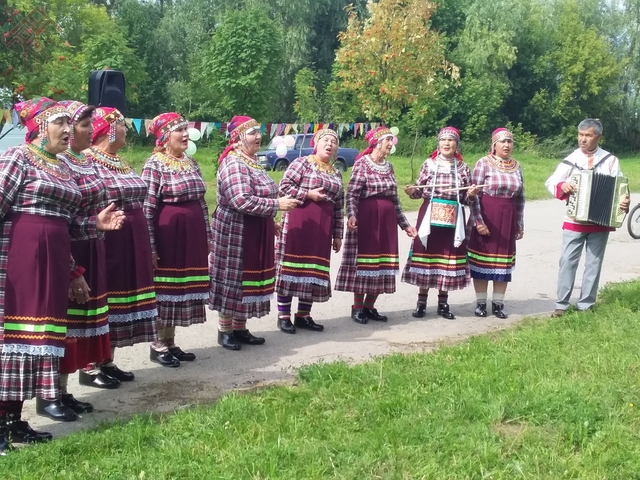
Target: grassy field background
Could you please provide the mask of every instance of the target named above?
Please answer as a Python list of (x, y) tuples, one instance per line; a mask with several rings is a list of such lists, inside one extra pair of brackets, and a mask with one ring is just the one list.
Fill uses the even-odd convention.
[[(515, 157), (522, 165), (525, 183), (525, 192), (527, 200), (535, 200), (551, 198), (544, 186), (544, 183), (558, 165), (559, 160), (544, 158), (529, 154), (516, 154)], [(206, 199), (211, 211), (216, 204), (215, 186), (216, 188), (214, 163), (218, 160), (209, 149), (199, 149), (195, 156), (199, 164), (208, 187)], [(394, 167), (400, 190), (406, 185), (414, 182), (418, 174), (424, 158), (415, 156), (412, 170), (409, 158), (403, 157), (390, 156), (389, 158)], [(631, 190), (636, 191), (640, 190), (640, 156), (621, 157), (621, 169), (629, 179)], [(125, 147), (121, 153), (124, 158), (131, 162), (139, 173), (150, 152), (149, 148), (144, 147)], [(418, 210), (421, 201), (409, 199), (407, 195), (400, 191), (400, 198), (404, 211)], [(487, 153), (486, 152), (465, 154), (464, 159), (472, 169), (477, 160)], [(282, 172), (269, 172), (277, 183), (282, 177)], [(343, 177), (346, 186), (350, 173), (350, 169)]]
[(339, 363), (310, 366), (300, 370), (297, 387), (280, 386), (248, 394), (229, 393), (215, 405), (180, 411), (173, 415), (143, 415), (16, 452), (2, 459), (3, 478), (58, 479), (328, 479), (633, 479), (640, 473), (640, 351), (640, 281), (606, 287), (593, 313), (571, 313), (557, 319), (528, 319), (510, 330), (474, 338), (426, 354), (392, 355), (354, 366)]

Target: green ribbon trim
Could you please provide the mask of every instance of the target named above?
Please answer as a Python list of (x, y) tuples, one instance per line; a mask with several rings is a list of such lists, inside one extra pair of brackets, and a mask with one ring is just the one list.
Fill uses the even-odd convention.
[(89, 310), (73, 309), (68, 309), (68, 315), (83, 316), (89, 317), (91, 316), (95, 316), (106, 313), (109, 309), (108, 305), (104, 305), (106, 306), (96, 309)]
[(377, 258), (358, 258), (357, 261), (359, 263), (367, 263), (371, 264), (380, 263), (399, 263), (399, 258), (395, 257), (381, 257)]
[(152, 299), (156, 297), (155, 291), (151, 292), (133, 296), (127, 297), (108, 297), (108, 304), (120, 304), (131, 303), (142, 300)]
[(431, 264), (437, 264), (439, 263), (445, 265), (461, 265), (466, 263), (466, 258), (458, 259), (454, 260), (452, 264), (449, 260), (438, 259), (422, 258), (413, 256), (411, 260), (414, 262), (424, 263)]
[(209, 282), (210, 278), (207, 274), (207, 276), (198, 276), (176, 277), (154, 277), (154, 282), (165, 283), (183, 283), (204, 281)]
[(468, 254), (470, 258), (471, 258), (491, 263), (502, 263), (506, 264), (511, 263), (515, 260), (515, 255), (509, 258), (500, 258), (490, 257), (479, 255), (469, 252)]
[(275, 283), (275, 277), (272, 277), (272, 278), (261, 281), (242, 281), (242, 285), (245, 286), (264, 286), (269, 285)]
[(330, 268), (315, 264), (298, 263), (290, 262), (282, 262), (282, 265), (285, 266), (293, 268), (308, 269), (314, 269), (319, 270), (325, 272), (330, 272)]
[(67, 326), (57, 326), (48, 324), (40, 325), (26, 324), (8, 323), (4, 323), (4, 330), (11, 330), (16, 331), (37, 333), (52, 332), (61, 334), (65, 334), (67, 331)]

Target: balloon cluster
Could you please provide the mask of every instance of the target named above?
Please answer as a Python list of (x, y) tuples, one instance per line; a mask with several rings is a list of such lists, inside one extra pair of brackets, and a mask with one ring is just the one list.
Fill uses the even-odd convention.
[(393, 135), (393, 137), (392, 141), (393, 145), (391, 149), (390, 154), (394, 154), (396, 151), (396, 145), (398, 141), (399, 128), (397, 127), (391, 127), (390, 130)]
[(293, 147), (295, 143), (295, 138), (289, 134), (285, 136), (275, 136), (272, 141), (272, 145), (276, 147), (275, 151), (278, 158), (286, 157), (289, 148)]
[(196, 153), (197, 149), (196, 145), (194, 142), (199, 140), (201, 137), (201, 133), (198, 129), (194, 128), (188, 128), (187, 132), (189, 137), (188, 146), (185, 152), (188, 155), (192, 156)]

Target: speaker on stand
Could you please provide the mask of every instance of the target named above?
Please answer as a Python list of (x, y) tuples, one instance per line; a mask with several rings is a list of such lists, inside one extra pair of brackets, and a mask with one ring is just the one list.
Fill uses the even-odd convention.
[(124, 116), (126, 111), (125, 88), (125, 78), (122, 72), (115, 70), (97, 70), (90, 73), (88, 85), (88, 104), (97, 107), (103, 106), (117, 108)]

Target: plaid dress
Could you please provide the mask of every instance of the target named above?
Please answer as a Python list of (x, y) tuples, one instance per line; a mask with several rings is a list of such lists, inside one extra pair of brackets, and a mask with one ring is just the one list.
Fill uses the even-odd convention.
[(132, 169), (123, 173), (101, 161), (91, 150), (86, 153), (93, 162), (97, 172), (106, 184), (109, 202), (115, 202), (116, 208), (125, 211), (126, 218), (122, 230), (106, 232), (105, 236), (106, 248), (109, 316), (111, 347), (129, 346), (139, 343), (157, 341), (157, 329), (155, 319), (157, 313), (151, 253), (147, 222), (142, 210), (147, 191), (146, 183)]
[(58, 394), (59, 358), (63, 356), (67, 325), (66, 311), (69, 277), (70, 240), (68, 231), (72, 216), (81, 204), (81, 193), (66, 167), (61, 163), (55, 174), (37, 165), (26, 145), (8, 149), (0, 158), (0, 337), (3, 343), (0, 359), (0, 401), (21, 401), (35, 397), (56, 398)]
[[(497, 158), (490, 155), (480, 159), (475, 165), (472, 176), (472, 183), (486, 185), (471, 205), (470, 231), (468, 253), (471, 277), (486, 280), (510, 282), (516, 259), (516, 233), (524, 230), (524, 207), (525, 203), (522, 171), (518, 162), (514, 161), (505, 169)], [(483, 236), (478, 233), (475, 226), (486, 224), (491, 235)]]
[[(251, 165), (235, 152), (231, 152), (223, 161), (217, 173), (217, 206), (212, 218), (213, 247), (209, 257), (209, 270), (212, 282), (209, 300), (209, 308), (218, 311), (221, 315), (241, 320), (268, 315), (270, 308), (270, 297), (273, 291), (273, 262), (264, 257), (264, 278), (261, 283), (269, 286), (269, 290), (262, 291), (262, 295), (254, 295), (247, 286), (245, 259), (259, 252), (270, 254), (273, 259), (274, 238), (273, 233), (273, 220), (279, 209), (277, 197), (278, 191), (277, 185), (265, 171), (256, 165)], [(257, 224), (262, 225), (265, 230), (258, 238), (245, 234), (245, 226)], [(267, 234), (266, 229), (270, 226), (271, 235)]]
[[(335, 289), (341, 291), (349, 291), (361, 294), (371, 294), (394, 293), (396, 289), (396, 276), (399, 272), (399, 263), (397, 225), (404, 230), (410, 225), (402, 211), (397, 193), (397, 183), (392, 165), (385, 160), (382, 165), (377, 165), (368, 155), (363, 157), (354, 165), (347, 189), (346, 200), (347, 219), (353, 216), (357, 219), (358, 227), (355, 231), (347, 230), (344, 244), (341, 264), (338, 274)], [(363, 246), (359, 252), (359, 245)]]
[[(280, 195), (284, 196), (288, 195), (305, 203), (289, 212), (285, 212), (282, 217), (282, 229), (277, 241), (276, 256), (276, 293), (283, 296), (295, 296), (307, 301), (324, 302), (331, 298), (330, 267), (330, 258), (333, 238), (343, 238), (343, 219), (344, 193), (341, 173), (329, 165), (325, 166), (311, 156), (299, 158), (293, 161), (287, 169), (280, 183)], [(307, 199), (307, 191), (320, 187), (327, 198), (322, 202), (314, 202)]]
[[(467, 252), (466, 239), (458, 248), (454, 247), (455, 229), (432, 225), (426, 249), (418, 237), (414, 239), (402, 276), (402, 281), (424, 289), (436, 288), (442, 291), (451, 291), (465, 288), (471, 282), (467, 260)], [(445, 190), (456, 187), (456, 172), (454, 162), (439, 157), (433, 160), (428, 158), (423, 164), (416, 185), (447, 185), (443, 187), (436, 187), (433, 194), (434, 198), (453, 201), (457, 199), (456, 192), (445, 192)], [(424, 218), (428, 206), (431, 200), (432, 188), (421, 188), (410, 198), (423, 198), (423, 203), (419, 211), (416, 227), (419, 231), (422, 221), (430, 221)], [(457, 167), (458, 187), (470, 186), (470, 169), (464, 161), (457, 161)], [(466, 191), (460, 191), (460, 203), (467, 204)]]
[(206, 322), (205, 304), (208, 298), (210, 283), (208, 268), (209, 245), (212, 241), (207, 204), (204, 199), (206, 185), (195, 160), (187, 156), (181, 161), (172, 159), (161, 154), (154, 154), (147, 161), (140, 175), (149, 188), (143, 209), (148, 225), (152, 253), (159, 255), (158, 266), (154, 273), (159, 325), (163, 327), (187, 326)]
[(67, 313), (69, 323), (65, 345), (65, 354), (60, 366), (60, 373), (70, 373), (93, 362), (102, 362), (110, 357), (110, 345), (106, 280), (106, 264), (104, 234), (95, 230), (95, 220), (98, 213), (108, 205), (106, 188), (90, 159), (81, 154), (79, 158), (67, 151), (58, 155), (59, 159), (65, 162), (78, 186), (82, 195), (80, 208), (70, 225), (70, 231), (72, 236), (71, 251), (76, 263), (85, 269), (84, 276), (90, 289), (90, 300), (84, 304), (79, 304), (74, 300), (69, 300)]

